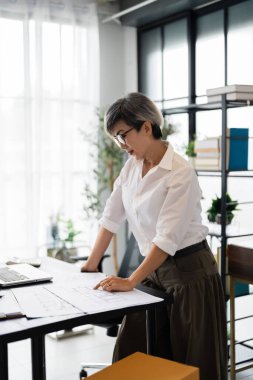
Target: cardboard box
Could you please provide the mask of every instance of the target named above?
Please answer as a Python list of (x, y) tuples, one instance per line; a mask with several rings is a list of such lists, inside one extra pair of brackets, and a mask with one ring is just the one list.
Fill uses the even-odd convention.
[(88, 377), (89, 379), (94, 380), (164, 380), (199, 380), (199, 369), (195, 367), (190, 366), (164, 359), (141, 353), (137, 352)]

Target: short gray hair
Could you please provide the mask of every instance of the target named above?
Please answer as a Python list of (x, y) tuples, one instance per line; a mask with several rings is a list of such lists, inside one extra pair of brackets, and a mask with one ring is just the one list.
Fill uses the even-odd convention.
[(134, 92), (130, 93), (124, 97), (117, 100), (110, 106), (106, 112), (104, 120), (105, 126), (106, 131), (112, 135), (114, 127), (117, 122), (122, 121), (128, 125), (134, 127), (138, 132), (141, 128), (143, 122), (148, 121), (152, 124), (152, 132), (155, 139), (158, 139), (162, 137), (161, 129), (163, 124), (163, 117), (161, 112), (155, 104), (147, 97), (143, 93)]

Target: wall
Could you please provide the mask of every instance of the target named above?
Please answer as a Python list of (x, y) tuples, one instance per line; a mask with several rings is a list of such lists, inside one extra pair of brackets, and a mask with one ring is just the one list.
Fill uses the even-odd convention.
[(100, 23), (99, 29), (100, 41), (100, 106), (106, 106), (129, 91), (137, 91), (137, 34), (135, 28), (119, 26), (115, 23), (105, 24)]
[[(102, 24), (101, 21), (99, 26), (100, 48), (100, 107), (105, 108), (118, 98), (124, 96), (127, 92), (137, 91), (137, 36), (136, 29), (131, 27), (124, 27), (113, 22), (109, 24)], [(125, 244), (126, 228), (124, 224), (118, 234), (118, 253), (119, 263), (121, 261), (125, 251)], [(113, 265), (111, 259), (106, 259), (103, 268), (106, 273), (113, 273)]]

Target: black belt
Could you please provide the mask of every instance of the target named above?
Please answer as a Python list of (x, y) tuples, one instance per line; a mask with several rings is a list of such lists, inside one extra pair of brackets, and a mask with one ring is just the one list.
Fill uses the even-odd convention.
[(184, 248), (177, 251), (176, 252), (174, 256), (171, 256), (177, 258), (185, 256), (196, 252), (208, 247), (208, 245), (206, 240), (207, 239), (203, 240), (203, 241), (192, 245)]

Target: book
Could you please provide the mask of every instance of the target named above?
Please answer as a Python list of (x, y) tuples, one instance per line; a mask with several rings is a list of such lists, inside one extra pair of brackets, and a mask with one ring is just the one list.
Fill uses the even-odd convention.
[(195, 170), (200, 171), (220, 171), (220, 167), (216, 166), (199, 166), (201, 165), (197, 166), (195, 164), (194, 168)]
[(210, 151), (202, 150), (197, 152), (197, 157), (200, 158), (219, 158), (220, 156), (220, 152), (218, 151)]
[[(231, 93), (227, 93), (226, 96), (226, 100), (231, 101), (242, 101), (253, 100), (253, 91), (252, 93), (248, 92), (233, 92)], [(211, 95), (207, 96), (207, 99), (208, 103), (215, 102), (220, 102), (222, 99), (222, 95), (220, 94), (216, 94), (218, 95)]]
[(215, 160), (209, 159), (204, 159), (206, 158), (201, 159), (195, 158), (194, 165), (195, 169), (198, 170), (212, 170), (217, 171), (221, 169), (221, 164), (219, 158), (218, 160), (214, 159)]
[(220, 151), (219, 141), (219, 137), (215, 137), (213, 138), (208, 138), (201, 140), (196, 140), (195, 143), (194, 150), (197, 155), (199, 154), (197, 153), (209, 153), (214, 152), (216, 153)]
[(220, 158), (200, 158), (196, 157), (195, 160), (195, 165), (206, 166), (219, 166), (220, 164)]
[(218, 137), (211, 137), (213, 138), (208, 138), (201, 140), (196, 140), (195, 143), (195, 149), (196, 156), (194, 162), (194, 167), (198, 170), (220, 170), (220, 138)]
[[(227, 137), (226, 142), (226, 170), (233, 171), (248, 170), (248, 142), (249, 132), (248, 128), (229, 128), (226, 133)], [(194, 165), (196, 169), (201, 170), (221, 170), (222, 153), (221, 136), (216, 138), (211, 138), (198, 141), (195, 142), (195, 149), (196, 155)]]
[(253, 85), (244, 85), (232, 84), (234, 85), (229, 85), (216, 88), (208, 89), (206, 91), (206, 95), (209, 96), (224, 94), (233, 93), (253, 93)]
[(245, 170), (249, 169), (248, 168), (248, 146), (249, 128), (229, 128), (227, 134), (229, 145), (228, 166), (229, 171)]

